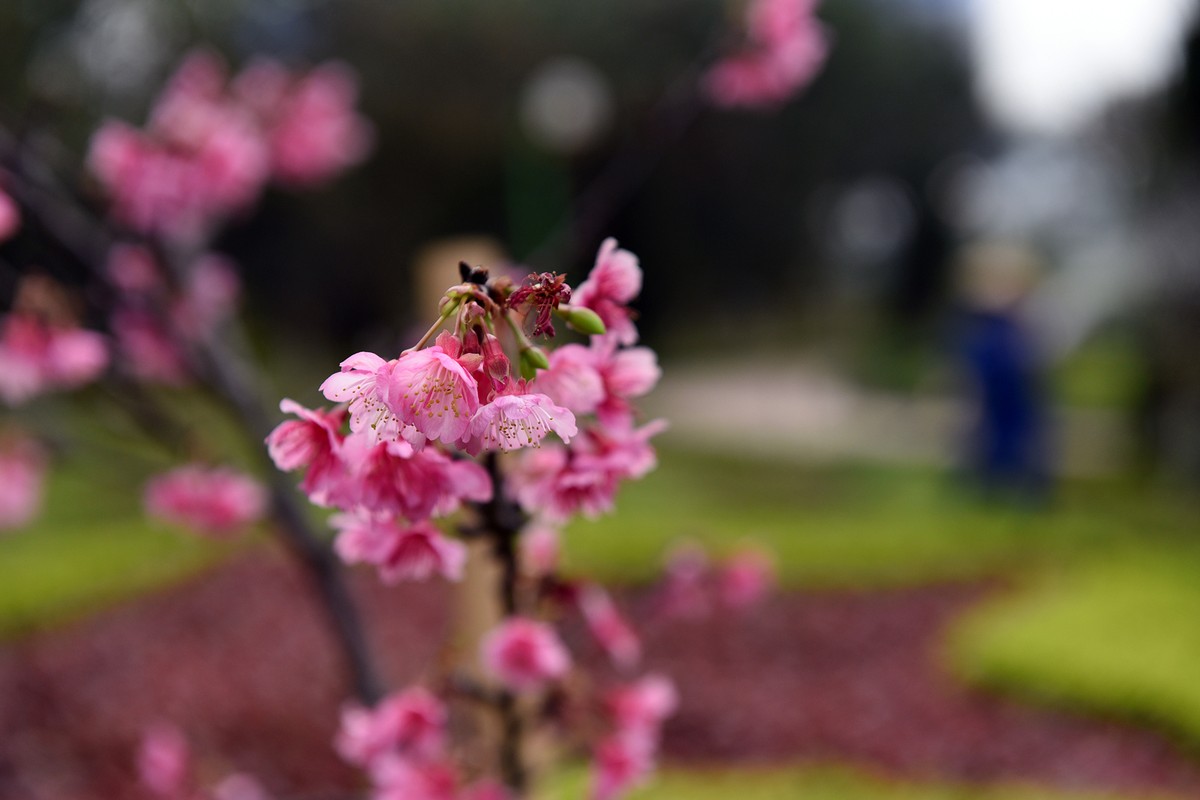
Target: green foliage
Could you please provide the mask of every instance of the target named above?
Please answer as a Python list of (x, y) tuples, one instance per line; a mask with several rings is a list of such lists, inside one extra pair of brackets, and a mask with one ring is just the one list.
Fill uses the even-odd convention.
[[(983, 787), (940, 783), (923, 783), (888, 780), (846, 768), (805, 767), (720, 770), (698, 770), (666, 769), (648, 786), (629, 795), (629, 800), (783, 800), (793, 798), (808, 800), (1120, 800), (1121, 795), (1057, 791), (1014, 784)], [(542, 793), (539, 800), (554, 800), (586, 796), (586, 775), (580, 770), (562, 776)]]
[(1200, 742), (1200, 624), (1200, 544), (1190, 543), (1151, 551), (1117, 548), (1048, 576), (1032, 588), (979, 609), (963, 621), (953, 638), (951, 652), (959, 671), (969, 679), (1037, 698), (1154, 722), (1173, 730), (1197, 746)]

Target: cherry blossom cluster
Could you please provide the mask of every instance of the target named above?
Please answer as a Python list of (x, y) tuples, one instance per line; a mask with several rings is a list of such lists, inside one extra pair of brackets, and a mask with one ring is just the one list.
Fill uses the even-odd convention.
[[(645, 475), (657, 462), (650, 438), (664, 428), (663, 422), (639, 423), (634, 401), (651, 390), (661, 375), (654, 352), (640, 345), (631, 303), (641, 290), (642, 274), (637, 258), (610, 239), (603, 242), (589, 276), (573, 289), (560, 274), (531, 274), (522, 284), (461, 264), (461, 282), (445, 292), (436, 322), (415, 346), (390, 359), (367, 351), (353, 354), (319, 388), (335, 407), (311, 409), (285, 398), (280, 409), (294, 417), (280, 424), (267, 439), (268, 452), (280, 470), (305, 470), (300, 486), (314, 504), (334, 508), (335, 550), (346, 562), (374, 564), (384, 582), (461, 577), (468, 552), (462, 536), (505, 536), (504, 532), (482, 530), (461, 511), (509, 503), (518, 514), (520, 578), (508, 616), (479, 642), (479, 661), (496, 690), (514, 696), (561, 693), (576, 664), (556, 629), (558, 620), (579, 619), (599, 648), (623, 674), (635, 670), (641, 656), (641, 642), (602, 587), (557, 578), (560, 525), (577, 515), (595, 516), (610, 510), (621, 482)], [(337, 748), (344, 758), (367, 771), (378, 798), (463, 798), (501, 791), (491, 783), (466, 783), (447, 756), (445, 728), (449, 712), (432, 688), (410, 688), (390, 696), (373, 709), (350, 707), (344, 713)], [(607, 800), (640, 780), (652, 766), (659, 724), (675, 704), (668, 682), (660, 678), (622, 688), (611, 722), (612, 734), (594, 743), (594, 797)], [(550, 349), (556, 322), (575, 332), (575, 340)]]
[[(574, 294), (559, 277), (532, 276), (522, 288), (505, 279), (488, 280), (477, 271), (447, 293), (438, 322), (422, 343), (391, 360), (364, 351), (351, 356), (321, 386), (322, 394), (339, 405), (331, 410), (305, 408), (288, 399), (280, 407), (297, 418), (280, 425), (267, 440), (269, 452), (280, 470), (308, 469), (301, 486), (314, 504), (341, 510), (332, 520), (339, 533), (335, 546), (346, 561), (375, 564), (386, 581), (439, 575), (454, 579), (461, 570), (464, 546), (443, 536), (430, 520), (449, 515), (465, 504), (491, 501), (496, 490), (486, 470), (468, 457), (491, 451), (522, 451), (505, 472), (514, 498), (526, 513), (547, 523), (560, 523), (581, 512), (593, 516), (609, 509), (622, 480), (641, 477), (655, 465), (655, 455), (647, 440), (664, 426), (659, 422), (637, 427), (631, 400), (651, 390), (660, 373), (652, 350), (620, 346), (637, 338), (628, 304), (640, 288), (641, 273), (635, 257), (609, 240), (603, 244), (593, 272)], [(523, 318), (536, 317), (535, 328), (551, 332), (553, 314), (577, 328), (595, 331), (588, 344), (567, 344), (547, 354), (528, 339)], [(453, 318), (453, 330), (437, 331)]]
[(746, 41), (739, 51), (726, 57), (713, 66), (704, 76), (704, 88), (713, 104), (724, 107), (776, 108), (812, 81), (823, 64), (828, 50), (827, 37), (814, 15), (816, 0), (750, 0), (746, 13)]
[(274, 61), (256, 61), (231, 78), (221, 60), (209, 51), (195, 51), (185, 60), (156, 101), (144, 130), (113, 119), (105, 122), (92, 139), (88, 160), (91, 169), (111, 198), (116, 219), (135, 231), (178, 239), (201, 239), (216, 223), (251, 206), (269, 181), (298, 187), (321, 182), (364, 158), (371, 145), (372, 129), (353, 109), (358, 87), (346, 67), (331, 62), (298, 76)]

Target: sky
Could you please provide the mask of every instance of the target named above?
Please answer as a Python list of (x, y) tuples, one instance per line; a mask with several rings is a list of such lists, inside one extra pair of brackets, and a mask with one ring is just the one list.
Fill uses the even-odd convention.
[(972, 40), (981, 98), (1000, 123), (1015, 130), (1036, 133), (1067, 133), (1088, 121), (1111, 99), (1143, 93), (1163, 85), (1179, 62), (1179, 46), (1196, 4), (1193, 0), (970, 0)]

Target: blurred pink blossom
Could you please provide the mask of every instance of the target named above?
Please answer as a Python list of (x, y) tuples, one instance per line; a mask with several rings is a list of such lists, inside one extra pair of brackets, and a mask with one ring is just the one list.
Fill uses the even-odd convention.
[(365, 158), (372, 146), (373, 132), (369, 123), (353, 111), (358, 92), (356, 78), (350, 69), (340, 63), (326, 63), (314, 69), (294, 83), (286, 93), (279, 96), (278, 103), (267, 124), (273, 172), (281, 182), (294, 185), (311, 185), (328, 179)]
[(15, 201), (4, 190), (0, 188), (0, 243), (12, 238), (20, 228), (21, 220), (20, 210)]
[(148, 382), (177, 386), (187, 383), (190, 374), (186, 359), (179, 347), (157, 318), (148, 311), (137, 308), (117, 308), (110, 317), (110, 325), (118, 350), (122, 367), (135, 377)]
[(352, 110), (357, 94), (354, 75), (341, 64), (325, 64), (304, 75), (293, 75), (274, 62), (260, 62), (232, 81), (219, 56), (199, 49), (188, 54), (157, 99), (144, 130), (113, 120), (105, 121), (93, 136), (88, 155), (88, 165), (111, 198), (113, 215), (120, 222), (140, 232), (180, 239), (196, 239), (209, 232), (214, 224), (251, 206), (271, 177), (290, 184), (312, 184), (328, 178), (365, 157), (371, 145), (371, 127)]
[(210, 468), (197, 464), (188, 464), (151, 479), (145, 488), (144, 503), (147, 512), (150, 516), (190, 528), (201, 534), (213, 536), (225, 536), (259, 520), (265, 514), (267, 503), (266, 492), (258, 482), (241, 473), (228, 468)]
[(445, 744), (447, 712), (443, 703), (429, 691), (419, 686), (386, 697), (373, 710), (351, 705), (342, 710), (341, 725), (335, 741), (336, 750), (346, 762), (367, 767), (386, 755), (399, 755), (407, 758), (427, 761), (440, 757)]
[(617, 731), (624, 735), (637, 735), (656, 740), (664, 720), (675, 712), (678, 705), (678, 694), (672, 681), (663, 675), (648, 675), (635, 682), (621, 686), (609, 692), (606, 698), (606, 707)]
[(0, 529), (17, 528), (26, 525), (34, 519), (41, 508), (45, 470), (45, 457), (41, 449), (33, 440), (20, 437), (11, 437), (0, 443)]
[(725, 58), (713, 66), (704, 77), (704, 88), (713, 103), (722, 107), (774, 108), (782, 104), (812, 81), (823, 64), (828, 50), (826, 37), (814, 14), (815, 0), (751, 0), (747, 12), (747, 44), (741, 51)]
[(767, 553), (756, 549), (743, 549), (730, 557), (719, 567), (717, 574), (717, 592), (720, 602), (728, 608), (737, 609), (745, 609), (757, 604), (769, 593), (775, 582), (775, 571), (773, 562)]
[(565, 675), (570, 666), (569, 654), (556, 633), (549, 625), (521, 617), (511, 617), (490, 632), (481, 643), (481, 655), (485, 669), (500, 680), (507, 688), (517, 691), (533, 690)]
[(654, 765), (654, 744), (639, 737), (615, 735), (604, 739), (595, 749), (592, 765), (592, 784), (590, 796), (591, 800), (614, 800), (634, 788), (650, 774)]
[(591, 585), (584, 588), (579, 595), (579, 607), (590, 632), (605, 653), (618, 668), (628, 669), (636, 665), (641, 656), (641, 644), (636, 634), (618, 610), (607, 591), (597, 585)]
[(455, 771), (450, 764), (439, 762), (428, 763), (399, 758), (384, 758), (372, 771), (372, 778), (375, 785), (371, 800), (456, 800), (458, 779)]
[(181, 731), (176, 727), (163, 722), (146, 729), (136, 756), (137, 771), (141, 782), (151, 793), (165, 800), (180, 800), (186, 796), (188, 788), (191, 756), (187, 741)]
[(521, 535), (520, 541), (522, 562), (527, 572), (532, 575), (540, 577), (553, 573), (558, 567), (561, 554), (560, 534), (555, 528), (542, 524), (529, 527)]
[(20, 404), (45, 391), (77, 388), (98, 378), (108, 365), (109, 356), (105, 338), (99, 333), (78, 328), (51, 326), (29, 314), (15, 313), (7, 316), (0, 327), (0, 397), (9, 405)]
[(180, 332), (191, 339), (198, 339), (209, 335), (219, 324), (232, 315), (241, 291), (241, 283), (233, 263), (223, 256), (212, 254), (204, 254), (195, 260), (188, 272), (182, 295), (175, 305), (172, 316), (174, 322)]

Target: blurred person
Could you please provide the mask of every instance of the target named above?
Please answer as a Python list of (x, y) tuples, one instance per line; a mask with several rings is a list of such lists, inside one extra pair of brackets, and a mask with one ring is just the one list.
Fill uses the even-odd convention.
[(1024, 303), (1036, 280), (1039, 265), (1029, 249), (1008, 243), (986, 243), (969, 247), (960, 260), (962, 311), (957, 331), (957, 345), (963, 369), (973, 391), (974, 414), (965, 443), (966, 472), (987, 497), (1032, 504), (1045, 503), (1050, 493), (1049, 415), (1043, 382), (1043, 367), (1032, 327), (1023, 313)]

